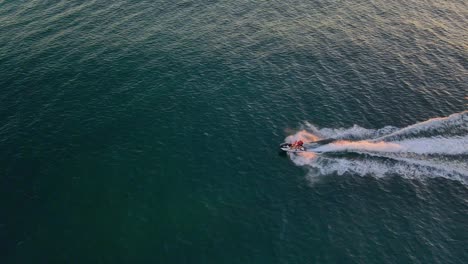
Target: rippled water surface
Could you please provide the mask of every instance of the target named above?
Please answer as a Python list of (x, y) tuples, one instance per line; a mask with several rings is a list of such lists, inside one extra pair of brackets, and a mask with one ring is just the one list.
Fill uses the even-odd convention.
[[(437, 1), (319, 1), (134, 1), (0, 1), (0, 263), (468, 263), (466, 240), (468, 233), (468, 4), (461, 0)], [(319, 147), (318, 153), (286, 154), (277, 152), (279, 143), (301, 138), (307, 142), (331, 137), (338, 140)]]

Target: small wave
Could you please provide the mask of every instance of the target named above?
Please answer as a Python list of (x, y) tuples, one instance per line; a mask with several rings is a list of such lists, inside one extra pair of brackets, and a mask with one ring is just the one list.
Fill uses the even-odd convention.
[[(447, 117), (435, 118), (403, 128), (389, 126), (379, 129), (366, 129), (356, 125), (350, 128), (319, 128), (309, 123), (304, 123), (304, 129), (286, 138), (287, 142), (299, 139), (309, 142), (327, 138), (333, 138), (338, 140), (314, 149), (323, 154), (308, 153), (289, 155), (295, 164), (309, 168), (309, 175), (345, 174), (372, 175), (378, 177), (390, 175), (398, 175), (409, 178), (441, 177), (458, 180), (464, 184), (468, 183), (468, 166), (466, 161), (468, 156), (468, 110), (460, 113), (453, 114)], [(356, 155), (346, 155), (352, 152)]]

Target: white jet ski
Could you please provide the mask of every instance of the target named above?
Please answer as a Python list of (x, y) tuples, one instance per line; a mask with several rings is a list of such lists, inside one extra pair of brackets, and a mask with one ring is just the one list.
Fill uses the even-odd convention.
[(293, 153), (312, 152), (316, 153), (320, 153), (320, 151), (314, 150), (316, 148), (322, 145), (328, 144), (336, 140), (337, 139), (326, 139), (322, 140), (312, 142), (303, 144), (305, 145), (298, 148), (292, 148), (292, 144), (290, 143), (284, 143), (280, 144), (280, 149), (285, 152)]
[(302, 146), (299, 148), (292, 148), (292, 144), (288, 143), (283, 143), (280, 145), (280, 149), (283, 151), (292, 153), (296, 153), (307, 152), (306, 148)]

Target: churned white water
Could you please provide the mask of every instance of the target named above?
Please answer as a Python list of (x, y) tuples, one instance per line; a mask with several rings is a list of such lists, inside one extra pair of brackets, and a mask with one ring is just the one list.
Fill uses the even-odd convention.
[(350, 173), (380, 177), (397, 174), (409, 178), (440, 177), (448, 178), (467, 183), (468, 177), (468, 167), (467, 163), (468, 151), (468, 110), (447, 117), (430, 119), (401, 129), (389, 126), (379, 129), (367, 129), (356, 126), (349, 128), (334, 129), (330, 128), (319, 128), (307, 122), (301, 131), (287, 137), (286, 141), (301, 139), (309, 142), (326, 138), (334, 138), (339, 140), (312, 149), (311, 153), (290, 155), (293, 162), (298, 165), (309, 167), (310, 175), (343, 174)]

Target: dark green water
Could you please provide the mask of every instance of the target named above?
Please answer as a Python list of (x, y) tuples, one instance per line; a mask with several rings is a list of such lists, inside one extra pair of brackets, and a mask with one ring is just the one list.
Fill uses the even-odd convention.
[[(302, 1), (124, 1), (0, 1), (0, 263), (467, 263), (468, 211), (468, 82), (467, 3), (461, 0), (437, 1)], [(309, 139), (334, 137), (345, 141), (323, 147), (323, 155), (279, 155), (277, 146), (288, 137)]]

